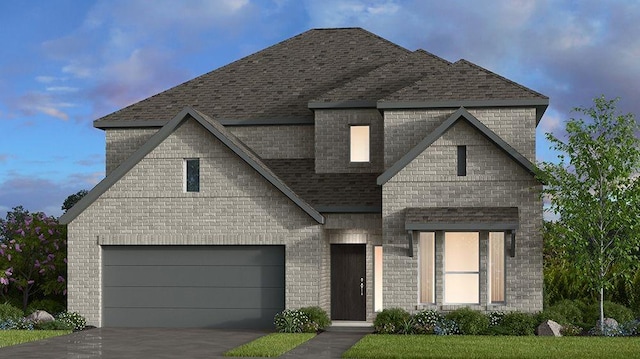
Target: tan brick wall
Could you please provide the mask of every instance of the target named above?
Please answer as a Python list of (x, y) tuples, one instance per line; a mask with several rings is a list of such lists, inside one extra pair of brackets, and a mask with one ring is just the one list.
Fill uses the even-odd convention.
[[(226, 244), (277, 244), (286, 246), (286, 307), (291, 308), (319, 304), (321, 253), (323, 249), (322, 227), (248, 165), (194, 121), (190, 121), (180, 127), (73, 221), (69, 226), (69, 309), (86, 316), (89, 324), (101, 326), (101, 245), (151, 244), (196, 244), (203, 245)], [(183, 159), (195, 157), (201, 160), (201, 191), (197, 193), (183, 193)]]

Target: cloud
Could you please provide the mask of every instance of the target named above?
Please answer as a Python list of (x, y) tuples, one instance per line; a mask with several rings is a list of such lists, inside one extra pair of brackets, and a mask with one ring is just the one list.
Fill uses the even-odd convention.
[(59, 102), (62, 100), (48, 93), (32, 92), (27, 92), (12, 101), (12, 106), (23, 115), (28, 116), (33, 116), (39, 113), (52, 117), (67, 121), (69, 119), (69, 115), (65, 110), (76, 106), (72, 103), (66, 102)]
[(83, 159), (78, 160), (74, 162), (76, 165), (86, 167), (93, 167), (99, 165), (101, 166), (104, 165), (105, 159), (104, 155), (98, 154), (94, 154), (88, 156)]
[(82, 189), (91, 189), (102, 177), (105, 173), (75, 173), (60, 181), (54, 181), (45, 178), (29, 177), (14, 175), (0, 182), (0, 215), (14, 207), (21, 205), (26, 209), (32, 212), (43, 211), (49, 215), (60, 216), (62, 213), (61, 207), (66, 197)]

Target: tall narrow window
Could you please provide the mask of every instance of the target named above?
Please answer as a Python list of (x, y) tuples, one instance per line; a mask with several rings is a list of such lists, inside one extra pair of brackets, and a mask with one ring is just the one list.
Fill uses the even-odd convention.
[(466, 176), (467, 174), (467, 147), (465, 146), (457, 146), (457, 175), (460, 176)]
[(184, 162), (185, 174), (184, 178), (185, 178), (184, 184), (185, 182), (184, 190), (187, 192), (200, 192), (200, 159), (185, 159)]
[(374, 249), (374, 311), (378, 312), (383, 310), (382, 296), (383, 286), (383, 246), (375, 246)]
[(370, 162), (370, 126), (366, 125), (367, 126), (350, 126), (350, 162)]
[(450, 304), (475, 304), (479, 303), (479, 232), (446, 232), (444, 243), (444, 302)]
[(505, 302), (505, 241), (504, 232), (489, 232), (489, 283), (490, 303), (501, 303)]
[(420, 291), (420, 303), (435, 303), (435, 233), (431, 232), (420, 232), (418, 247), (419, 255), (419, 269)]

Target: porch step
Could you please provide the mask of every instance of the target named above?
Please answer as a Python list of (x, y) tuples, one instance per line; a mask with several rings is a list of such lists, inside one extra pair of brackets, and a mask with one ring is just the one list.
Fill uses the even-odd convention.
[(349, 332), (372, 333), (373, 331), (373, 322), (357, 321), (332, 321), (332, 325), (325, 331), (340, 332)]

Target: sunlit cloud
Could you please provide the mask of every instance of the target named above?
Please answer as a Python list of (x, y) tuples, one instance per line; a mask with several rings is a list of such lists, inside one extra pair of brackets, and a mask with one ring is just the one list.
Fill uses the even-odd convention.
[(63, 86), (52, 86), (46, 88), (46, 91), (51, 92), (63, 92), (68, 93), (77, 92), (79, 89), (75, 87)]

